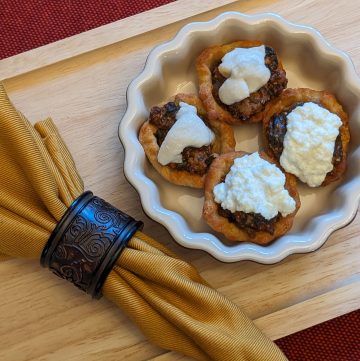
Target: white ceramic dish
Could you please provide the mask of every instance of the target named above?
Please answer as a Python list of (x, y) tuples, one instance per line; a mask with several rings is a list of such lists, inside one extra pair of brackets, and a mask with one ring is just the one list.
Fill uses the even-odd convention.
[[(119, 126), (120, 137), (125, 149), (125, 174), (128, 180), (139, 192), (144, 210), (152, 218), (165, 226), (177, 242), (186, 247), (205, 250), (221, 261), (230, 262), (245, 260), (251, 260), (263, 263), (276, 263), (291, 254), (309, 252), (319, 248), (333, 231), (343, 226), (352, 220), (358, 208), (360, 191), (360, 80), (349, 57), (344, 53), (330, 45), (317, 31), (309, 27), (291, 23), (274, 14), (243, 15), (239, 13), (227, 12), (208, 22), (197, 22), (188, 24), (170, 41), (154, 48), (150, 53), (143, 71), (129, 86), (127, 93), (128, 108)], [(284, 65), (289, 81), (288, 87), (306, 87), (321, 90), (326, 89), (334, 93), (350, 116), (351, 133), (352, 137), (347, 171), (344, 179), (339, 183), (323, 188), (313, 189), (300, 185), (299, 189), (302, 205), (296, 217), (292, 230), (287, 234), (266, 247), (248, 243), (229, 243), (220, 235), (212, 231), (201, 218), (203, 191), (173, 185), (164, 180), (150, 165), (138, 140), (138, 131), (141, 125), (147, 118), (150, 108), (179, 92), (197, 92), (197, 82), (194, 63), (197, 56), (204, 48), (216, 44), (223, 44), (242, 39), (258, 39), (275, 48)], [(260, 126), (256, 125), (234, 127), (238, 150), (255, 151), (261, 148)]]

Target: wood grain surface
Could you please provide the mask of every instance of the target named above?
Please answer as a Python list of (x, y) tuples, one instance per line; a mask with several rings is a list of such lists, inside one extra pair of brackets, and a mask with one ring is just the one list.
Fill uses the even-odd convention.
[[(268, 0), (240, 1), (188, 18), (190, 13), (187, 9), (181, 18), (182, 3), (188, 4), (189, 0), (179, 0), (167, 13), (163, 8), (138, 15), (134, 24), (128, 19), (128, 27), (144, 22), (143, 32), (131, 33), (129, 38), (111, 33), (120, 24), (101, 29), (101, 41), (80, 53), (76, 45), (90, 39), (90, 35), (86, 33), (61, 41), (58, 48), (53, 44), (0, 62), (0, 73), (10, 97), (18, 108), (33, 122), (51, 116), (59, 128), (74, 157), (87, 188), (136, 218), (144, 220), (146, 232), (163, 243), (196, 266), (206, 280), (234, 302), (241, 306), (263, 331), (275, 339), (351, 311), (360, 307), (360, 241), (360, 218), (358, 214), (351, 224), (333, 234), (321, 249), (309, 254), (291, 256), (276, 265), (262, 265), (248, 261), (229, 264), (221, 263), (202, 251), (186, 249), (176, 244), (165, 228), (149, 219), (143, 212), (137, 193), (127, 182), (123, 174), (124, 153), (117, 134), (118, 125), (126, 107), (126, 89), (129, 83), (141, 70), (147, 55), (152, 47), (171, 38), (182, 26), (191, 21), (210, 19), (222, 12), (232, 10), (250, 13), (270, 11), (278, 13), (291, 21), (310, 25), (318, 29), (330, 42), (350, 55), (356, 68), (360, 70), (360, 48), (357, 35), (360, 30), (360, 2), (341, 0), (334, 2), (319, 0), (272, 1)], [(96, 302), (61, 280), (42, 270), (36, 261), (11, 260), (0, 264), (0, 360), (9, 361), (67, 361), (158, 360), (187, 360), (183, 356), (163, 350), (149, 343), (121, 311), (104, 299)], [(197, 6), (191, 14), (200, 13), (201, 9)], [(57, 50), (63, 55), (57, 56)]]
[(181, 3), (175, 2), (167, 4), (158, 8), (141, 13), (102, 26), (83, 33), (77, 36), (73, 36), (14, 56), (6, 59), (2, 60), (0, 70), (0, 79), (3, 79), (34, 70), (78, 55), (122, 41), (181, 20), (185, 19), (194, 15), (208, 11), (221, 6), (235, 2), (234, 0), (211, 0), (203, 1), (181, 0)]

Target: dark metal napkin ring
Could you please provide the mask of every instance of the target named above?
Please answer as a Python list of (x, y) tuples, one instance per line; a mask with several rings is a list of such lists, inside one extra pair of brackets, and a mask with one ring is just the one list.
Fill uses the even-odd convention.
[(92, 192), (87, 191), (73, 202), (53, 231), (41, 255), (41, 265), (50, 269), (54, 274), (71, 282), (77, 287), (89, 294), (94, 298), (99, 299), (102, 295), (101, 289), (107, 277), (124, 247), (138, 229), (142, 229), (143, 223), (134, 219), (111, 205), (99, 197), (94, 196)]

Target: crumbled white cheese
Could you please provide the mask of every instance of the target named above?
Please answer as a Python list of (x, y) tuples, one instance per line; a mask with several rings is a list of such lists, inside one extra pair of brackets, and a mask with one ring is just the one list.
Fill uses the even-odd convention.
[(287, 115), (287, 130), (284, 140), (284, 148), (280, 160), (281, 165), (286, 171), (295, 175), (302, 181), (313, 187), (319, 186), (324, 181), (326, 174), (333, 169), (332, 159), (335, 145), (335, 141), (339, 133), (339, 128), (342, 124), (341, 120), (337, 115), (314, 103), (308, 102), (301, 106), (298, 106)]
[(239, 158), (236, 158), (227, 175), (224, 182), (215, 186), (213, 192), (215, 201), (221, 204), (221, 207), (232, 212), (241, 211), (248, 213), (254, 212), (262, 215), (265, 219), (270, 220), (280, 212), (284, 217), (294, 211), (296, 207), (295, 201), (284, 187), (286, 179), (280, 169), (273, 164), (261, 158), (257, 152), (249, 155), (245, 155)]
[(185, 148), (190, 146), (198, 148), (202, 147), (202, 146), (211, 144), (215, 138), (214, 134), (205, 124), (202, 119), (198, 116), (196, 107), (188, 104), (184, 102), (180, 102), (180, 108), (176, 114), (176, 118), (177, 120), (168, 132), (158, 152), (158, 160), (160, 164), (165, 165), (172, 163), (182, 163), (182, 152)]
[(265, 47), (263, 44), (262, 46), (249, 48), (236, 48), (227, 54), (222, 58), (222, 62), (219, 66), (219, 70), (222, 75), (227, 78), (220, 88), (219, 91), (219, 99), (225, 104), (230, 105), (240, 101), (248, 97), (253, 92), (258, 90), (270, 80), (271, 72), (265, 64)]

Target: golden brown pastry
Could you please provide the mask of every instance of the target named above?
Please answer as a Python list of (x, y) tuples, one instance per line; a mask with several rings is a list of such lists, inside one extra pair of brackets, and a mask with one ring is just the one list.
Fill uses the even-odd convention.
[(286, 74), (284, 69), (274, 50), (270, 46), (265, 46), (265, 64), (270, 71), (271, 75), (269, 81), (258, 90), (250, 94), (250, 96), (240, 101), (230, 105), (223, 104), (219, 97), (219, 90), (226, 79), (219, 71), (219, 65), (223, 56), (236, 48), (248, 48), (257, 47), (263, 45), (260, 41), (237, 41), (232, 43), (224, 45), (211, 47), (204, 50), (197, 59), (196, 66), (199, 83), (199, 95), (208, 113), (210, 119), (218, 119), (229, 124), (237, 124), (262, 121), (263, 112), (267, 103), (276, 97), (286, 88), (287, 82)]
[[(198, 188), (203, 188), (206, 174), (209, 166), (215, 157), (220, 154), (235, 150), (235, 140), (233, 131), (231, 127), (225, 124), (208, 119), (207, 114), (199, 98), (194, 95), (178, 94), (169, 102), (160, 106), (156, 106), (151, 109), (149, 119), (142, 125), (139, 135), (139, 140), (143, 147), (148, 159), (157, 171), (166, 179), (174, 184)], [(182, 153), (182, 163), (170, 163), (166, 165), (159, 164), (158, 155), (160, 147), (165, 138), (166, 134), (176, 121), (176, 114), (179, 109), (179, 102), (183, 102), (195, 106), (197, 110), (197, 114), (212, 131), (215, 135), (215, 139), (212, 144), (198, 148), (192, 147), (186, 147)]]
[(341, 178), (346, 168), (346, 162), (350, 137), (348, 117), (342, 107), (337, 101), (334, 95), (326, 91), (318, 91), (305, 88), (292, 89), (288, 88), (280, 96), (268, 105), (263, 122), (263, 134), (267, 153), (279, 161), (284, 149), (284, 140), (287, 129), (287, 117), (289, 113), (297, 107), (310, 102), (318, 105), (326, 109), (330, 112), (337, 115), (340, 119), (342, 124), (339, 129), (339, 134), (336, 139), (332, 160), (333, 169), (327, 173), (325, 178), (321, 184), (322, 187)]
[[(249, 153), (240, 151), (224, 154), (215, 159), (210, 167), (206, 178), (205, 187), (205, 197), (203, 211), (203, 218), (214, 230), (224, 234), (226, 238), (232, 241), (242, 241), (256, 243), (261, 245), (265, 245), (286, 233), (292, 226), (294, 217), (300, 206), (300, 201), (296, 186), (296, 177), (285, 173), (286, 180), (285, 187), (289, 194), (295, 201), (295, 210), (290, 214), (284, 217), (280, 213), (275, 217), (269, 220), (265, 219), (261, 214), (253, 213), (237, 212), (233, 213), (228, 210), (222, 209), (221, 205), (215, 201), (214, 193), (213, 191), (215, 186), (223, 181), (228, 173), (236, 158), (241, 157)], [(263, 152), (258, 153), (261, 158), (271, 163), (276, 165), (276, 162)]]

